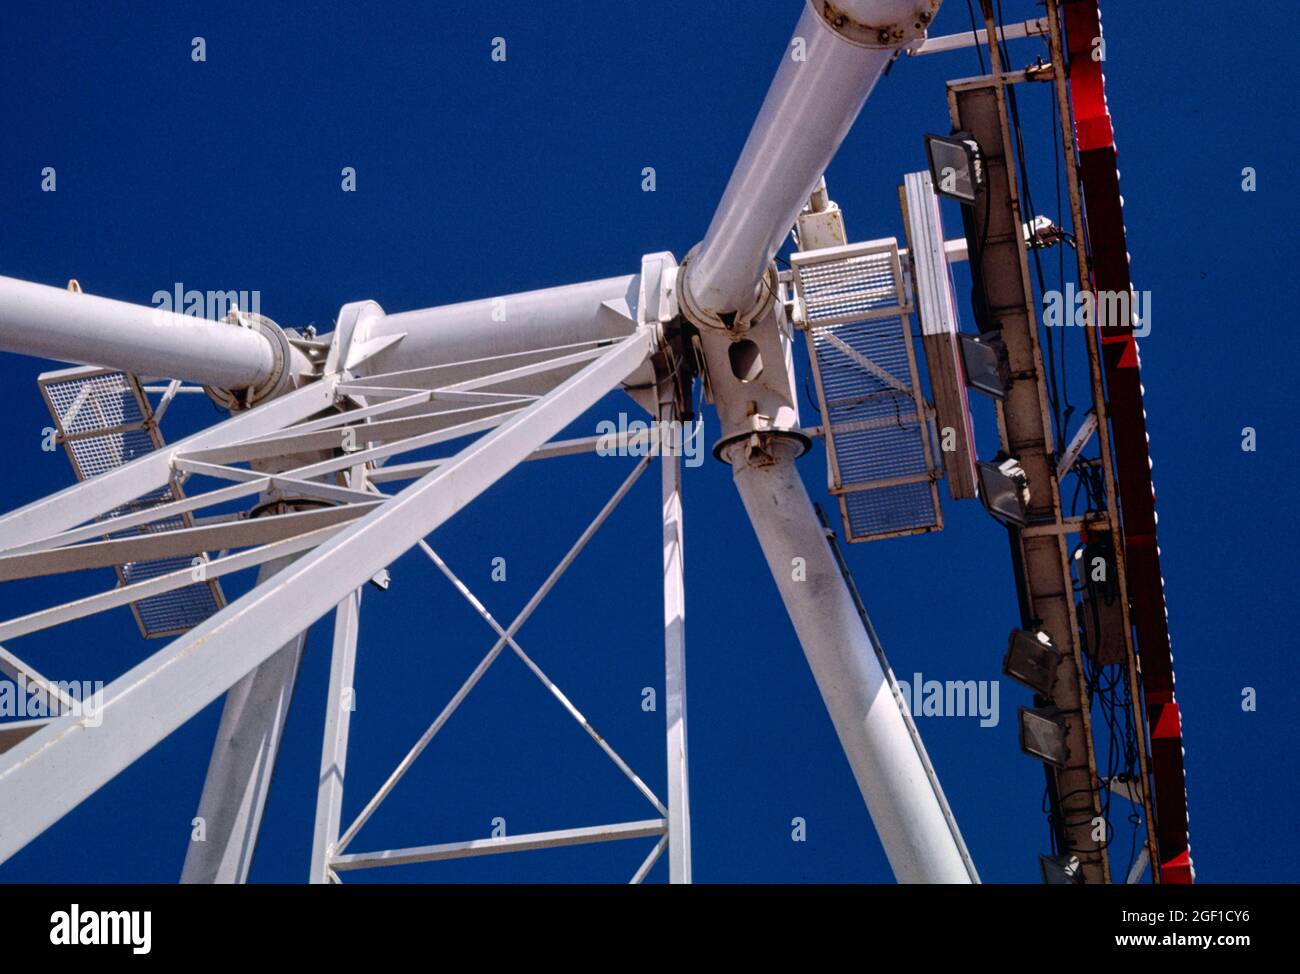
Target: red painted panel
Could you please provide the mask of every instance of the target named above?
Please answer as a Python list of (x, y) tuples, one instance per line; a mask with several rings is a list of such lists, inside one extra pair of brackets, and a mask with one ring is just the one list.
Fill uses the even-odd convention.
[[(1162, 882), (1187, 884), (1194, 880), (1187, 834), (1187, 810), (1180, 713), (1175, 701), (1171, 651), (1155, 528), (1155, 505), (1141, 388), (1138, 346), (1129, 321), (1103, 323), (1101, 348), (1109, 408), (1130, 601), (1150, 732), (1155, 824)], [(1092, 261), (1094, 291), (1127, 293), (1131, 288), (1113, 130), (1105, 98), (1104, 61), (1093, 56), (1104, 48), (1097, 0), (1063, 0), (1070, 91), (1086, 210), (1086, 238)]]

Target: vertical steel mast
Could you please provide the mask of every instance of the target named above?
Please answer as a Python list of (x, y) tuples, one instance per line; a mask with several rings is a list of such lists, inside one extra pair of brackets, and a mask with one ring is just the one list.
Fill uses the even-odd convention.
[(974, 868), (891, 691), (794, 463), (808, 445), (799, 430), (788, 329), (783, 303), (775, 299), (773, 258), (887, 65), (904, 48), (921, 42), (938, 2), (818, 2), (808, 1), (703, 242), (683, 265), (680, 288), (685, 313), (698, 328), (724, 433), (714, 453), (731, 465), (737, 487), (897, 879), (904, 882), (977, 882)]

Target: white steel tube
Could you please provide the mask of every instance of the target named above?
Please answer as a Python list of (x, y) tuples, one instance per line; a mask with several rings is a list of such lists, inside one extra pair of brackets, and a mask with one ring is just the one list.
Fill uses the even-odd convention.
[[(897, 49), (893, 46), (869, 47), (853, 42), (827, 25), (818, 9), (823, 4), (808, 0), (702, 244), (689, 266), (688, 279), (694, 305), (713, 314), (750, 311), (756, 303), (761, 278)], [(913, 0), (838, 0), (836, 7), (860, 24), (888, 25), (911, 20), (917, 8), (930, 6)]]
[[(663, 526), (664, 625), (665, 641), (665, 706), (667, 769), (669, 882), (673, 884), (691, 883), (692, 872), (687, 731), (684, 567), (681, 468), (681, 458), (665, 446), (660, 450)], [(666, 418), (671, 420), (674, 415), (671, 409), (665, 409)]]
[[(204, 834), (201, 841), (192, 839), (186, 851), (180, 882), (184, 884), (242, 884), (247, 882), (307, 635), (306, 629), (291, 637), (274, 655), (236, 683), (227, 693), (196, 815), (203, 822)], [(258, 584), (263, 584), (300, 557), (296, 555), (264, 563), (259, 569)]]
[(403, 334), (402, 340), (367, 362), (357, 373), (368, 375), (513, 354), (599, 340), (625, 337), (634, 331), (639, 278), (635, 274), (388, 315), (370, 322), (366, 334), (367, 342)]
[(223, 324), (158, 308), (134, 304), (0, 276), (0, 350), (78, 364), (115, 368), (134, 374), (183, 379), (222, 389), (242, 389), (259, 385), (271, 376), (275, 367), (275, 352), (266, 338), (254, 330)]
[(741, 446), (732, 449), (733, 477), (897, 880), (906, 883), (972, 883), (956, 839), (870, 641), (792, 459), (782, 457), (771, 463), (750, 465)]
[(335, 610), (335, 622), (320, 770), (309, 879), (312, 884), (329, 883), (330, 860), (339, 835), (351, 715), (354, 705), (353, 681), (356, 661), (361, 588), (348, 594)]

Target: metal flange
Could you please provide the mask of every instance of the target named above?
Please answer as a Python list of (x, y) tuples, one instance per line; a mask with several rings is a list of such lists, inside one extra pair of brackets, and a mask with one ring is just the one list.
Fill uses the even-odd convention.
[(227, 323), (259, 332), (267, 341), (273, 356), (273, 366), (270, 376), (260, 384), (240, 390), (229, 390), (205, 386), (204, 391), (215, 403), (231, 412), (244, 410), (287, 391), (291, 384), (292, 347), (287, 336), (275, 322), (265, 316), (232, 308), (225, 319)]
[(863, 22), (855, 8), (863, 5), (845, 0), (808, 0), (827, 27), (849, 42), (859, 46), (876, 49), (906, 48), (923, 41), (927, 30), (940, 4), (940, 0), (916, 0), (911, 9), (898, 11), (890, 22), (872, 23)]
[(689, 268), (700, 247), (698, 243), (684, 258), (678, 271), (678, 298), (682, 314), (697, 327), (738, 334), (748, 330), (754, 322), (763, 318), (774, 304), (779, 285), (779, 273), (774, 261), (770, 264), (761, 281), (761, 290), (756, 304), (747, 310), (726, 313), (733, 315), (729, 320), (714, 312), (704, 309), (697, 304), (691, 292)]

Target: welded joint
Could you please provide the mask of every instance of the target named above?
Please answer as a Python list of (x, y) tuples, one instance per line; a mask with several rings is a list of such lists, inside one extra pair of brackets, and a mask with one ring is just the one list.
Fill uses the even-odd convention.
[(919, 47), (925, 40), (927, 30), (942, 0), (919, 0), (912, 14), (894, 23), (864, 23), (853, 18), (842, 1), (838, 3), (831, 0), (809, 0), (826, 26), (849, 42), (859, 46), (875, 49), (906, 49)]

